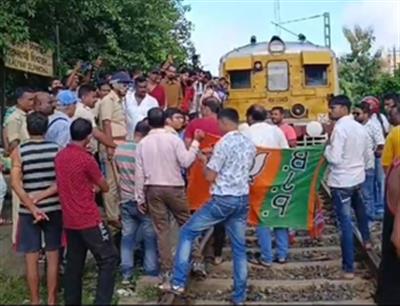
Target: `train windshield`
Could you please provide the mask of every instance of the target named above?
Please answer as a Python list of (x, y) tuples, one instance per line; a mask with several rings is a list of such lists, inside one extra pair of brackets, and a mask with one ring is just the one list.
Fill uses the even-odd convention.
[(267, 85), (268, 91), (284, 91), (288, 90), (289, 86), (289, 76), (288, 63), (285, 61), (272, 61), (267, 64)]
[(308, 86), (326, 86), (328, 85), (327, 74), (327, 65), (306, 65), (304, 66), (305, 78), (305, 85)]
[(244, 89), (251, 88), (251, 71), (249, 70), (238, 70), (236, 71), (229, 71), (230, 82), (231, 84), (231, 89)]

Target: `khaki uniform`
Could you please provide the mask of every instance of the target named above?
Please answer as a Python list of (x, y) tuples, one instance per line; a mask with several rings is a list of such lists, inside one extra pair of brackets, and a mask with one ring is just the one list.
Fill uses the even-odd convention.
[[(99, 119), (100, 129), (104, 131), (104, 120), (110, 120), (113, 140), (117, 145), (125, 141), (127, 134), (127, 130), (122, 101), (114, 91), (112, 91), (106, 96), (105, 96), (101, 102), (99, 110)], [(107, 218), (110, 221), (114, 221), (119, 220), (120, 213), (119, 210), (118, 176), (116, 166), (113, 160), (108, 160), (105, 146), (100, 145), (100, 157), (105, 165), (105, 176), (110, 189), (109, 192), (103, 194), (105, 207)]]
[(180, 107), (183, 99), (182, 88), (180, 83), (177, 79), (172, 81), (166, 78), (161, 81), (161, 85), (162, 85), (165, 91), (166, 97), (167, 107)]
[[(27, 130), (26, 115), (24, 111), (17, 107), (15, 111), (11, 114), (7, 121), (5, 126), (7, 135), (8, 142), (10, 143), (16, 140), (18, 140), (22, 143), (29, 139), (29, 134)], [(13, 223), (12, 228), (12, 243), (15, 244), (16, 240), (18, 220), (18, 214), (20, 203), (19, 197), (17, 195), (13, 190), (12, 193), (12, 219)]]

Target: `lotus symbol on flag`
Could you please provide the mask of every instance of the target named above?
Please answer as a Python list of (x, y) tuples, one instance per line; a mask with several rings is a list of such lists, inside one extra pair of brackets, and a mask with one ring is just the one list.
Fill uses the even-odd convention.
[(267, 157), (268, 157), (268, 153), (264, 152), (257, 154), (254, 160), (249, 174), (250, 178), (250, 183), (251, 185), (254, 181), (255, 177), (256, 177), (261, 173), (265, 166)]

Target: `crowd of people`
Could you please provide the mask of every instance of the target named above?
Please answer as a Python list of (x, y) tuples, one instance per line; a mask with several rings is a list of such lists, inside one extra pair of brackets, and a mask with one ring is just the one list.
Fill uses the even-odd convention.
[[(247, 128), (240, 127), (238, 111), (223, 105), (228, 96), (228, 82), (223, 78), (214, 80), (209, 73), (182, 69), (178, 75), (172, 62), (159, 69), (154, 69), (147, 76), (137, 70), (131, 75), (125, 71), (116, 72), (93, 85), (95, 72), (84, 78), (78, 76), (80, 64), (73, 70), (64, 84), (58, 79), (52, 81), (49, 92), (20, 88), (16, 92), (16, 107), (6, 114), (3, 136), (5, 151), (11, 158), (11, 175), (13, 218), (13, 241), (17, 251), (25, 254), (27, 280), (32, 304), (39, 304), (39, 273), (38, 262), (42, 251), (46, 253), (47, 267), (48, 304), (57, 304), (59, 270), (65, 256), (64, 300), (67, 305), (82, 304), (82, 280), (87, 251), (92, 253), (99, 268), (95, 304), (110, 304), (113, 296), (117, 267), (119, 263), (123, 286), (131, 284), (137, 265), (137, 248), (143, 249), (143, 273), (160, 277), (160, 289), (180, 294), (184, 291), (190, 270), (203, 278), (207, 275), (205, 263), (221, 264), (225, 232), (232, 246), (234, 283), (233, 304), (242, 304), (246, 301), (247, 262), (268, 267), (275, 262), (283, 264), (288, 260), (290, 229), (259, 226), (256, 231), (261, 256), (247, 258), (245, 240), (248, 213), (249, 175), (256, 153), (256, 147), (277, 148), (296, 148), (296, 131), (284, 121), (284, 109), (275, 106), (268, 121), (268, 112), (263, 105), (252, 105), (246, 112)], [(344, 278), (354, 278), (354, 252), (351, 207), (355, 212), (366, 249), (372, 248), (369, 230), (385, 216), (380, 294), (386, 298), (395, 299), (397, 295), (390, 264), (398, 261), (396, 253), (400, 253), (400, 223), (397, 210), (400, 145), (400, 103), (397, 94), (384, 96), (384, 103), (389, 122), (380, 110), (380, 101), (373, 97), (366, 97), (354, 106), (345, 95), (334, 96), (329, 103), (331, 119), (336, 123), (328, 138), (325, 154), (329, 166), (328, 179), (340, 228)], [(190, 211), (186, 197), (187, 171), (198, 157), (203, 163), (205, 179), (212, 184), (210, 201), (197, 211)], [(202, 152), (199, 147), (207, 133), (221, 137), (211, 153)], [(171, 245), (171, 225), (175, 222), (181, 230), (174, 260)], [(215, 229), (204, 250), (197, 238), (210, 228)], [(120, 230), (121, 238), (118, 251), (114, 238)], [(276, 252), (272, 247), (272, 234), (276, 242)], [(385, 198), (385, 173), (388, 192)]]

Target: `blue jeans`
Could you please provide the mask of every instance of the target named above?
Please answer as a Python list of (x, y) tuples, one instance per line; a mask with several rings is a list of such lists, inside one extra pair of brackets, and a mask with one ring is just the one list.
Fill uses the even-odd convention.
[(369, 221), (374, 221), (375, 219), (375, 195), (374, 191), (375, 181), (375, 169), (368, 169), (364, 172), (366, 173), (366, 178), (363, 184), (362, 185), (362, 193), (364, 201), (364, 204), (366, 208), (366, 211), (368, 218)]
[(153, 225), (149, 217), (140, 213), (137, 208), (137, 203), (133, 201), (129, 201), (122, 204), (120, 208), (121, 210), (122, 231), (121, 244), (121, 271), (124, 279), (128, 279), (133, 276), (134, 264), (134, 252), (140, 239), (137, 234), (139, 230), (143, 236), (144, 244), (144, 270), (147, 275), (157, 276), (159, 272), (157, 240)]
[(374, 188), (375, 202), (374, 211), (375, 217), (378, 216), (383, 216), (384, 208), (385, 179), (385, 175), (382, 164), (381, 163), (381, 158), (375, 158), (375, 183)]
[(218, 196), (214, 195), (210, 201), (193, 215), (185, 225), (181, 228), (179, 242), (177, 249), (173, 272), (172, 284), (181, 287), (185, 287), (187, 283), (187, 279), (190, 268), (189, 258), (191, 253), (193, 242), (202, 232), (219, 223), (224, 222), (226, 232), (232, 245), (233, 259), (234, 284), (233, 303), (243, 303), (246, 299), (247, 273), (247, 261), (245, 235), (249, 205), (247, 195), (243, 196)]
[(258, 226), (256, 231), (261, 253), (261, 260), (270, 263), (273, 261), (272, 240), (272, 231), (274, 232), (275, 236), (277, 252), (276, 257), (279, 259), (287, 259), (289, 246), (289, 232), (287, 228), (279, 228), (271, 229), (265, 226)]
[(352, 187), (346, 188), (331, 188), (331, 191), (333, 202), (340, 227), (341, 233), (342, 267), (344, 271), (350, 273), (354, 272), (354, 249), (352, 225), (352, 217), (351, 208), (354, 209), (359, 229), (364, 242), (370, 242), (370, 235), (368, 225), (368, 220), (364, 203), (363, 204), (363, 199), (360, 185)]

